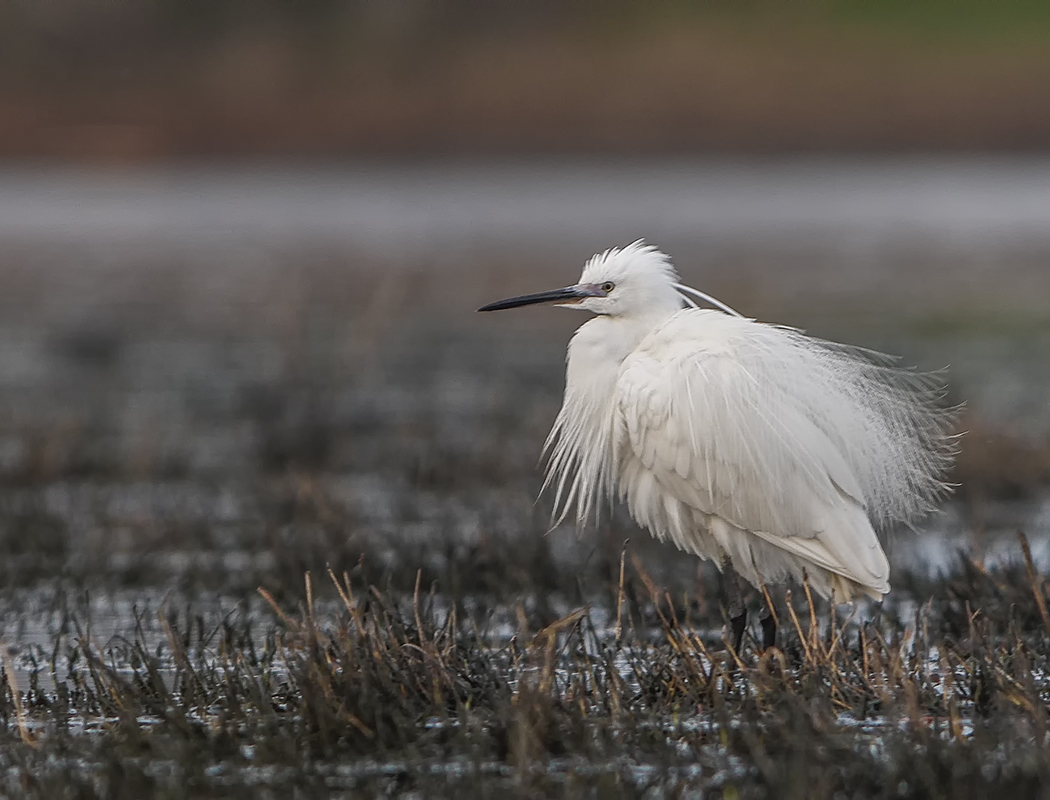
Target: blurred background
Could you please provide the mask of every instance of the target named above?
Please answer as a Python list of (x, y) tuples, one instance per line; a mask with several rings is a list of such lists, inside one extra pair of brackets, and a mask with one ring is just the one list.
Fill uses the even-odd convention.
[[(535, 458), (560, 401), (564, 344), (578, 317), (548, 308), (479, 318), (473, 310), (484, 301), (571, 283), (590, 254), (643, 237), (670, 253), (684, 279), (750, 315), (894, 353), (927, 370), (948, 367), (949, 399), (967, 402), (958, 498), (928, 529), (982, 549), (1023, 525), (1044, 563), (1050, 555), (1050, 359), (1050, 6), (1039, 2), (873, 1), (659, 3), (228, 2), (224, 0), (165, 0), (132, 4), (66, 0), (0, 6), (0, 482), (8, 550), (33, 546), (42, 573), (88, 569), (191, 575), (228, 557), (249, 590), (262, 572), (354, 559), (351, 537), (480, 543), (512, 532), (577, 548), (573, 534), (548, 539)], [(29, 580), (28, 561), (7, 560), (8, 580)], [(926, 552), (934, 567), (948, 556)]]

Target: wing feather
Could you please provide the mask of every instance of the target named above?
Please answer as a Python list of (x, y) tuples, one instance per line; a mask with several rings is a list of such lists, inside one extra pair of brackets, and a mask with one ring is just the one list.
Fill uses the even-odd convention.
[[(826, 352), (795, 332), (702, 310), (686, 310), (653, 333), (623, 362), (616, 385), (616, 398), (622, 431), (621, 476), (638, 476), (638, 470), (624, 470), (623, 459), (637, 459), (654, 481), (646, 491), (663, 491), (704, 517), (717, 517), (747, 536), (751, 535), (802, 560), (804, 566), (819, 567), (881, 594), (888, 590), (888, 564), (866, 510), (869, 495), (846, 447), (852, 438), (861, 458), (870, 443), (863, 438), (887, 434), (879, 409), (865, 406), (857, 397), (865, 388), (844, 384), (845, 373)], [(825, 387), (800, 387), (800, 380), (826, 381)], [(620, 494), (631, 504), (633, 487), (620, 485)], [(826, 408), (813, 399), (824, 396)], [(633, 505), (645, 506), (637, 496)]]

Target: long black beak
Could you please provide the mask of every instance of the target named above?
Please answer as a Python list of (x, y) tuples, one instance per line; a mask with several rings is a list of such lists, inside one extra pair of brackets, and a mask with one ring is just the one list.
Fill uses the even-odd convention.
[(573, 303), (589, 297), (604, 296), (604, 292), (597, 288), (584, 285), (577, 285), (549, 291), (525, 295), (494, 302), (476, 309), (481, 312), (501, 310), (542, 303)]

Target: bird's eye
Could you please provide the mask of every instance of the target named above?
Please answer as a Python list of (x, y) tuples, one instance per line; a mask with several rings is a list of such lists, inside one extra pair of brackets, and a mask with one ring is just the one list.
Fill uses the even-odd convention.
[(604, 282), (600, 287), (602, 291), (603, 291), (607, 294), (611, 292), (615, 288), (615, 284), (612, 282)]

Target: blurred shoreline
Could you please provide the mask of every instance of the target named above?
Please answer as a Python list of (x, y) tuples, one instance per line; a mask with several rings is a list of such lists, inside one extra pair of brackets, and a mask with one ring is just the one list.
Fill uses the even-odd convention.
[(1050, 148), (1050, 12), (1038, 4), (937, 3), (670, 3), (652, 7), (612, 1), (593, 14), (587, 4), (532, 3), (486, 6), (412, 2), (237, 5), (231, 2), (138, 4), (11, 4), (0, 12), (0, 158), (42, 157), (97, 163), (148, 163), (189, 156), (330, 157), (373, 155), (868, 152), (1032, 152)]
[(800, 309), (922, 318), (953, 316), (1045, 321), (1044, 298), (1050, 289), (1050, 156), (822, 157), (799, 158), (515, 159), (185, 162), (159, 167), (109, 169), (35, 163), (0, 165), (0, 238), (12, 255), (23, 249), (82, 248), (123, 261), (137, 249), (159, 248), (170, 257), (222, 251), (224, 270), (253, 256), (265, 264), (267, 251), (330, 252), (353, 263), (355, 274), (375, 276), (406, 269), (444, 276), (480, 300), (494, 278), (507, 290), (566, 279), (590, 254), (644, 237), (670, 253), (684, 278), (717, 293), (730, 293), (760, 316)]

